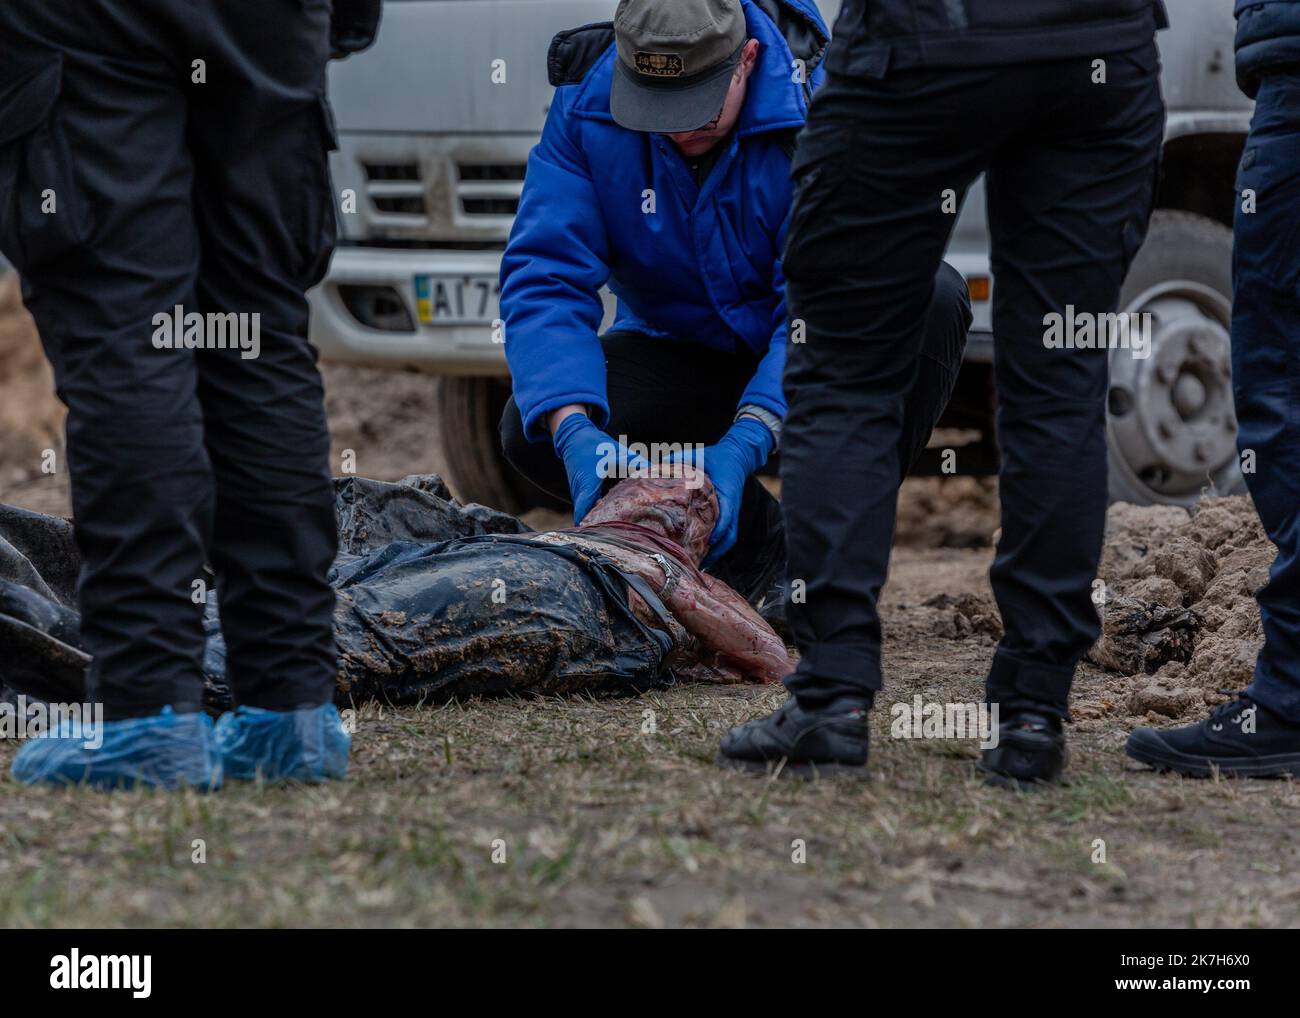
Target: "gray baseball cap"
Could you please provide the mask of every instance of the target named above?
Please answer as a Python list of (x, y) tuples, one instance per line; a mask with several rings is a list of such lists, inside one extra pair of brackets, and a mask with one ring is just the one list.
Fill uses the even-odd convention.
[(663, 133), (689, 132), (703, 127), (720, 114), (748, 33), (740, 0), (620, 0), (614, 17), (617, 57), (610, 98), (611, 112), (617, 124), (632, 130)]

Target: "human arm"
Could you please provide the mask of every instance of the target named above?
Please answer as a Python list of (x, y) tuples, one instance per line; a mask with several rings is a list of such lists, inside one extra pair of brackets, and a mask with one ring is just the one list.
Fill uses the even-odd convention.
[(722, 675), (735, 670), (746, 680), (768, 683), (778, 682), (793, 670), (794, 664), (780, 638), (740, 594), (712, 576), (700, 573), (701, 581), (687, 576), (669, 591), (665, 605), (673, 615), (699, 642), (703, 663), (720, 668)]
[(519, 207), (501, 266), (501, 306), (505, 329), (505, 351), (512, 375), (515, 400), (520, 410), (527, 439), (542, 442), (548, 438), (547, 417), (557, 410), (579, 405), (600, 429), (608, 423), (604, 356), (597, 333), (604, 313), (599, 291), (609, 278), (609, 246), (578, 124), (567, 112), (575, 89), (568, 87), (557, 89), (541, 139), (531, 152)]

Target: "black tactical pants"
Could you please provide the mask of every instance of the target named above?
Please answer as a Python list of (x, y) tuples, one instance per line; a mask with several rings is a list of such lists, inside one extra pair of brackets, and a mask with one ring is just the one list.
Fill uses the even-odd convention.
[[(1234, 231), (1233, 380), (1241, 450), (1252, 450), (1257, 468), (1244, 474), (1267, 535), (1277, 548), (1268, 583), (1257, 594), (1265, 639), (1248, 693), (1271, 710), (1300, 724), (1300, 466), (1300, 254), (1300, 67), (1279, 67), (1264, 75), (1237, 180), (1238, 197)], [(1243, 191), (1253, 191), (1259, 203), (1253, 212), (1243, 211)]]
[(793, 167), (797, 186), (784, 261), (790, 315), (806, 322), (807, 343), (790, 347), (784, 382), (789, 403), (782, 466), (790, 577), (806, 581), (806, 599), (787, 608), (802, 658), (788, 686), (808, 709), (843, 696), (866, 702), (882, 684), (877, 600), (886, 574), (895, 521), (900, 423), (922, 343), (921, 316), (956, 218), (952, 208), (981, 173), (986, 173), (994, 282), (993, 319), (1001, 469), (1002, 534), (991, 576), (1005, 628), (989, 674), (989, 697), (1005, 706), (1024, 699), (1063, 713), (1076, 663), (1098, 635), (1098, 617), (1090, 596), (1098, 564), (1107, 498), (1105, 417), (1108, 365), (1106, 350), (1051, 348), (1045, 341), (1048, 317), (1074, 308), (1095, 315), (1114, 311), (1128, 266), (1145, 235), (1154, 194), (1164, 119), (1155, 44), (1125, 53), (1104, 55), (1104, 84), (1092, 58), (1003, 67), (911, 70), (867, 78), (833, 73), (814, 99)]
[[(87, 689), (112, 718), (199, 707), (205, 562), (216, 570), (234, 694), (241, 703), (275, 709), (324, 703), (332, 696), (336, 657), (331, 626), (334, 596), (325, 578), (336, 548), (321, 381), (307, 339), (306, 289), (322, 277), (336, 229), (326, 158), (334, 136), (323, 92), (331, 9), (325, 0), (7, 0), (0, 7), (0, 248), (18, 268), (68, 413), (67, 438), (77, 536), (84, 561), (80, 584), (84, 643), (94, 658)], [(193, 314), (203, 324), (185, 338), (198, 348), (171, 346), (170, 318)], [(242, 349), (228, 338), (241, 327)]]

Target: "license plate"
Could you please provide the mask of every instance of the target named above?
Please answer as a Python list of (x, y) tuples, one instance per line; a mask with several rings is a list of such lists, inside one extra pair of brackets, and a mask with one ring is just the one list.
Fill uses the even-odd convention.
[(436, 325), (479, 324), (490, 325), (500, 317), (499, 304), (499, 281), (495, 275), (441, 275), (429, 274), (416, 276), (414, 281), (418, 315), (420, 323)]

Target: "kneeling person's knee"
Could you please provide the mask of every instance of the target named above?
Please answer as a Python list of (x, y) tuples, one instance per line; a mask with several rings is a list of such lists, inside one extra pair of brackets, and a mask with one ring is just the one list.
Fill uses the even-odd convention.
[(946, 262), (942, 262), (936, 275), (933, 296), (928, 310), (923, 347), (925, 354), (956, 369), (963, 357), (973, 316), (968, 286), (962, 274)]
[(513, 396), (511, 396), (505, 405), (499, 425), (499, 432), (502, 450), (507, 460), (518, 469), (520, 462), (530, 458), (532, 443), (526, 438), (521, 414)]

